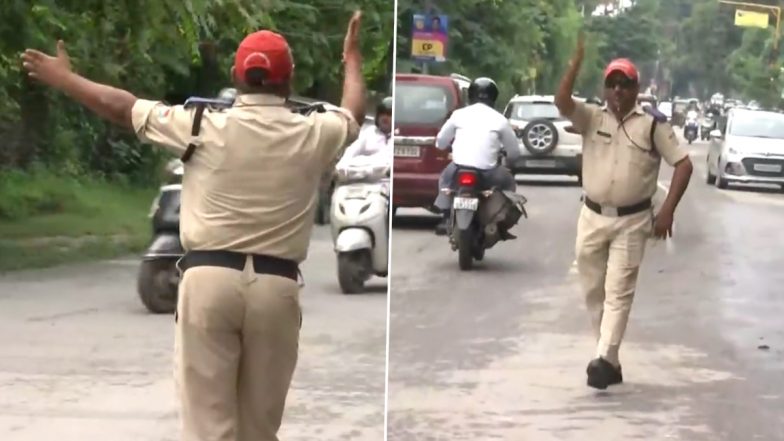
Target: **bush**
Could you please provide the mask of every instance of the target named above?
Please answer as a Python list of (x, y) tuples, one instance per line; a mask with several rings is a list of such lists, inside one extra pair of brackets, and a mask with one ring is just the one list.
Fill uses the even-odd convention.
[(78, 195), (80, 183), (75, 177), (63, 176), (42, 168), (37, 167), (27, 172), (12, 170), (0, 172), (0, 219), (11, 220), (18, 220), (36, 215), (61, 213), (67, 209), (81, 209)]

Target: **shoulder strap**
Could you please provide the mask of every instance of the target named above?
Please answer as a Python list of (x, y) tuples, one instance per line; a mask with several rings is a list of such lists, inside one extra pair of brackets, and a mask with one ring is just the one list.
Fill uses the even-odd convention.
[(657, 128), (658, 122), (658, 121), (654, 116), (650, 131), (650, 141), (652, 148), (653, 151), (656, 151), (655, 136), (655, 132)]
[[(196, 110), (192, 126), (191, 134), (192, 138), (198, 136), (200, 132), (201, 123), (206, 104), (201, 103), (196, 105)], [(184, 154), (182, 155), (181, 160), (184, 163), (188, 161), (194, 153), (197, 146), (192, 141), (188, 146)]]
[[(204, 103), (195, 104), (196, 108), (191, 133), (191, 137), (196, 137), (199, 135), (204, 111), (207, 105)], [(308, 115), (314, 112), (321, 113), (326, 111), (323, 103), (315, 103), (315, 104), (304, 106), (296, 109), (292, 109), (292, 112)], [(184, 163), (188, 161), (195, 151), (197, 145), (191, 142), (182, 156), (180, 160)]]

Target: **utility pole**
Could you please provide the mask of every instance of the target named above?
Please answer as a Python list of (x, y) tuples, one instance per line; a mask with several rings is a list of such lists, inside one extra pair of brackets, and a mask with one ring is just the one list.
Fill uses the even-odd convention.
[[(433, 12), (434, 8), (432, 0), (423, 0), (422, 2), (423, 6), (423, 10), (425, 14), (430, 14)], [(430, 64), (426, 61), (421, 62), (422, 69), (422, 73), (426, 75), (430, 74)]]

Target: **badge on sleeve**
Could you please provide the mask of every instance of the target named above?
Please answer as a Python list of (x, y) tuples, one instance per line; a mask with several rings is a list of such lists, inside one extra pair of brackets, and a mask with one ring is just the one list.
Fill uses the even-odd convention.
[(171, 116), (173, 112), (171, 107), (165, 106), (161, 106), (157, 111), (157, 118), (160, 124), (167, 124), (171, 120)]

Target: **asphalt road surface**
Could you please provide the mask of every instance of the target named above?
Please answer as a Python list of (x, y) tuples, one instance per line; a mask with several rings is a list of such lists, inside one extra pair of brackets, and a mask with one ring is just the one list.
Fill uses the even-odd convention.
[[(784, 196), (778, 191), (755, 188), (720, 190), (705, 183), (706, 142), (690, 146), (696, 171), (675, 218), (674, 237), (669, 243), (655, 242), (648, 246), (629, 327), (621, 352), (625, 383), (600, 392), (586, 386), (585, 368), (594, 353), (590, 324), (579, 289), (573, 258), (580, 192), (574, 181), (525, 178), (519, 190), (528, 197), (529, 217), (516, 226), (517, 241), (496, 245), (473, 272), (461, 273), (446, 238), (433, 235), (434, 218), (421, 211), (400, 211), (393, 234), (388, 441), (473, 440), (543, 441), (558, 440), (660, 440), (711, 441), (784, 440), (784, 273)], [(660, 187), (668, 188), (672, 169), (663, 164)]]
[[(0, 275), (0, 440), (7, 441), (173, 441), (178, 440), (178, 409), (172, 375), (173, 315), (148, 315), (134, 293), (138, 261), (130, 259), (46, 270)], [(299, 362), (279, 439), (313, 441), (334, 440), (378, 441), (383, 439), (386, 348), (386, 280), (376, 278), (371, 283), (374, 292), (346, 297), (340, 293), (328, 229), (321, 227), (315, 231), (309, 258), (303, 268), (306, 284), (301, 297), (304, 316)]]

